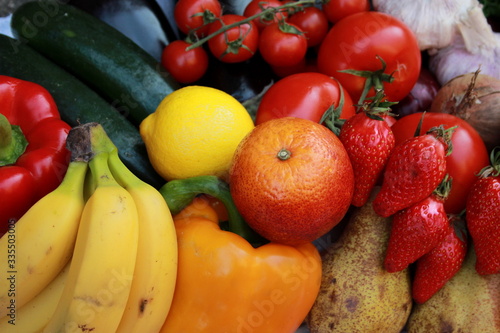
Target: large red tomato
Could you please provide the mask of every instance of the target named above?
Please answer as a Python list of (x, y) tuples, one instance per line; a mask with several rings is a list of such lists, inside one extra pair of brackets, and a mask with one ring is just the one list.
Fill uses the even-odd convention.
[[(256, 115), (256, 125), (272, 119), (290, 116), (311, 120), (319, 123), (324, 113), (331, 107), (338, 108), (341, 94), (339, 82), (324, 74), (312, 72), (304, 72), (291, 75), (281, 79), (271, 86), (264, 94), (258, 108)], [(355, 109), (353, 101), (345, 89), (344, 92), (344, 104), (341, 113), (341, 118), (346, 119), (355, 114)]]
[[(483, 141), (476, 130), (465, 121), (458, 117), (448, 114), (426, 112), (422, 124), (421, 133), (424, 133), (432, 127), (442, 125), (446, 128), (457, 126), (452, 136), (453, 151), (446, 159), (447, 167), (447, 171), (452, 178), (452, 187), (449, 196), (445, 202), (445, 209), (447, 213), (458, 214), (465, 208), (466, 197), (473, 183), (476, 178), (476, 174), (485, 166), (489, 164), (489, 158), (487, 150)], [(417, 126), (421, 118), (423, 113), (419, 112), (405, 116), (399, 119), (392, 127), (397, 144), (410, 137), (414, 136)]]
[(379, 57), (384, 60), (387, 66), (384, 73), (389, 74), (393, 73), (394, 79), (392, 83), (384, 83), (384, 89), (388, 100), (393, 102), (400, 101), (411, 91), (419, 76), (421, 65), (421, 53), (414, 33), (402, 22), (388, 14), (372, 11), (367, 11), (350, 15), (342, 19), (331, 28), (320, 46), (318, 54), (318, 65), (319, 71), (337, 78), (342, 85), (349, 93), (355, 102), (358, 102), (365, 83), (365, 78), (351, 74), (338, 72), (342, 70), (375, 71), (382, 69), (382, 64)]

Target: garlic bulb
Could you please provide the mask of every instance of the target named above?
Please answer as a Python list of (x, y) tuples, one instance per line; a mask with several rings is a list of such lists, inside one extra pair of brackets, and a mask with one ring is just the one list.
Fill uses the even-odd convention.
[(389, 14), (399, 19), (403, 22), (415, 33), (421, 50), (428, 50), (431, 55), (437, 50), (449, 46), (454, 40), (455, 35), (459, 34), (463, 36), (467, 49), (473, 53), (482, 52), (486, 53), (491, 52), (492, 45), (495, 41), (492, 30), (487, 21), (482, 11), (482, 5), (477, 0), (373, 0), (373, 5), (375, 10)]
[(479, 52), (474, 54), (468, 50), (461, 35), (457, 35), (449, 46), (439, 50), (430, 57), (429, 62), (429, 68), (434, 74), (439, 83), (443, 85), (455, 77), (465, 74), (474, 72), (479, 68), (481, 73), (500, 80), (500, 33), (495, 33), (496, 42), (492, 45), (496, 47), (490, 52)]

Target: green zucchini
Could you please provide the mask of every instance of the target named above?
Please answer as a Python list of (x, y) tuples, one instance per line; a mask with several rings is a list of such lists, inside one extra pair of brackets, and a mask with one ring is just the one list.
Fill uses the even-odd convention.
[(25, 44), (15, 39), (0, 34), (0, 74), (17, 78), (36, 83), (46, 88), (51, 94), (55, 101), (62, 119), (72, 126), (90, 122), (98, 122), (103, 126), (110, 138), (118, 148), (121, 159), (133, 173), (146, 182), (157, 188), (165, 184), (165, 180), (156, 173), (149, 161), (144, 143), (137, 128), (100, 96), (79, 80)]
[(137, 126), (145, 117), (154, 112), (164, 97), (180, 87), (170, 74), (163, 69), (158, 61), (123, 34), (106, 23), (78, 8), (55, 0), (40, 0), (22, 4), (12, 15), (11, 26), (14, 37), (24, 42), (76, 76), (104, 97), (131, 120)]

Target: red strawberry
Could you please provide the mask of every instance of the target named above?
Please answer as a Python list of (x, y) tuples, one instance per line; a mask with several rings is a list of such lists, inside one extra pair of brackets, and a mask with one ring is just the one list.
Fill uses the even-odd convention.
[[(448, 229), (449, 224), (447, 215), (444, 209), (444, 200), (449, 190), (449, 183), (447, 179), (443, 181), (443, 187), (440, 186), (435, 192), (423, 200), (407, 208), (397, 212), (393, 217), (391, 231), (383, 267), (389, 272), (395, 272), (403, 270), (425, 254), (429, 252), (441, 242), (445, 236)], [(442, 197), (439, 191), (440, 188), (445, 188), (446, 195)]]
[[(444, 239), (434, 248), (429, 252), (417, 260), (415, 274), (412, 286), (412, 295), (414, 300), (418, 303), (422, 304), (428, 300), (438, 291), (459, 271), (465, 258), (467, 250), (465, 227), (461, 226), (454, 227), (453, 220), (448, 227)], [(457, 222), (464, 222), (459, 220)]]
[(399, 211), (423, 200), (429, 196), (444, 178), (446, 171), (446, 161), (445, 157), (451, 152), (451, 130), (444, 130), (442, 126), (437, 128), (432, 129), (424, 135), (417, 136), (407, 139), (393, 149), (386, 166), (383, 176), (383, 180), (381, 189), (377, 194), (373, 203), (373, 207), (376, 213), (383, 217), (387, 217)]
[(476, 270), (480, 275), (493, 274), (500, 272), (500, 147), (491, 152), (491, 166), (487, 167), (481, 171), (480, 175), (471, 188), (466, 201), (466, 220), (468, 229), (473, 241), (474, 246), (476, 253)]
[(358, 113), (345, 121), (340, 131), (339, 138), (345, 147), (351, 161), (353, 167), (355, 183), (354, 193), (351, 204), (357, 207), (363, 206), (367, 201), (376, 183), (384, 168), (388, 158), (395, 144), (395, 139), (389, 125), (384, 119), (391, 116), (382, 113), (378, 114), (366, 111)]

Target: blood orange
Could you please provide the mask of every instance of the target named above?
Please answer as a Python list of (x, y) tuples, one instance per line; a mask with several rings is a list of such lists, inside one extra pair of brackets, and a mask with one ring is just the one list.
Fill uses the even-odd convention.
[(293, 245), (313, 241), (333, 228), (345, 215), (352, 199), (354, 182), (352, 166), (344, 147), (336, 135), (324, 126), (309, 120), (291, 117), (285, 117), (268, 121), (256, 126), (240, 143), (233, 157), (229, 175), (230, 190), (237, 208), (250, 226), (268, 240)]

